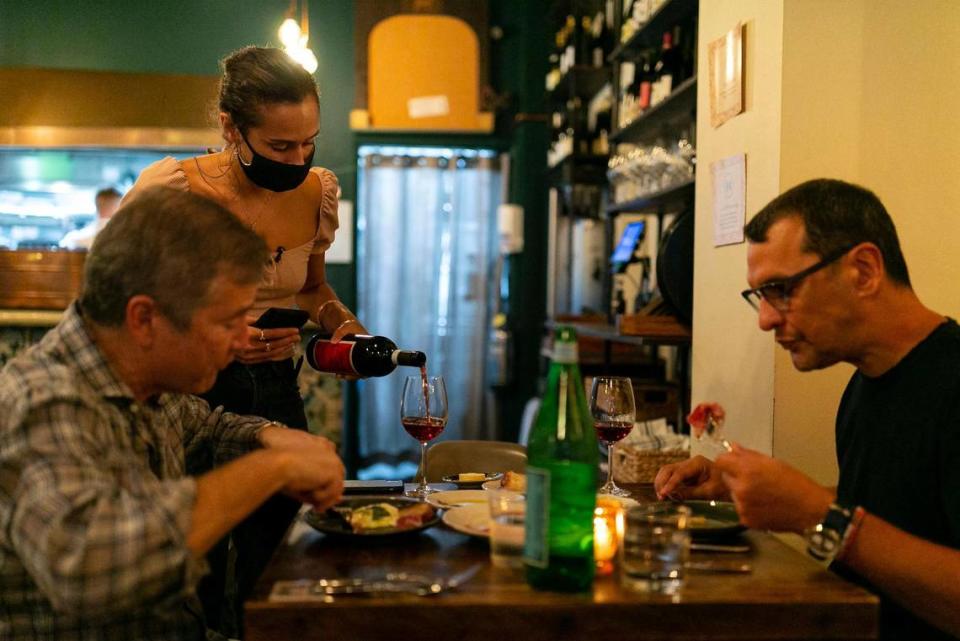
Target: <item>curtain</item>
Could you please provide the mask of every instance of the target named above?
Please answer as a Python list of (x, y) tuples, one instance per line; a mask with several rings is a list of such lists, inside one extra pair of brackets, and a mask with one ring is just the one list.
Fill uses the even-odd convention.
[[(441, 439), (490, 438), (483, 408), (486, 389), (485, 360), (496, 249), (496, 210), (500, 200), (501, 177), (496, 156), (491, 151), (385, 147), (360, 147), (358, 207), (358, 315), (370, 332), (391, 338), (401, 348), (426, 352), (428, 374), (445, 376), (450, 417)], [(416, 461), (418, 443), (402, 429), (399, 419), (399, 402), (404, 377), (420, 373), (403, 367), (388, 376), (361, 381), (358, 385), (359, 406), (358, 435), (361, 469), (377, 462)]]

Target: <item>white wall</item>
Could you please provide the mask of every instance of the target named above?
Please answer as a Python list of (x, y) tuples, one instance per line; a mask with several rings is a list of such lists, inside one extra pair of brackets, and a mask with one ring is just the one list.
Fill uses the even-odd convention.
[(695, 290), (692, 359), (692, 401), (717, 400), (727, 409), (726, 433), (734, 439), (764, 452), (773, 452), (774, 342), (757, 330), (757, 316), (738, 294), (745, 286), (745, 244), (714, 248), (712, 240), (712, 204), (710, 163), (741, 152), (747, 154), (747, 212), (754, 212), (778, 193), (780, 184), (781, 56), (783, 20), (782, 3), (768, 0), (709, 0), (700, 3), (698, 59), (702, 70), (706, 69), (707, 43), (722, 36), (739, 21), (745, 22), (745, 113), (714, 130), (709, 123), (709, 98), (704, 79), (698, 87), (697, 160), (695, 259)]
[(747, 219), (778, 193), (808, 179), (827, 176), (859, 183), (875, 191), (887, 206), (898, 228), (916, 291), (927, 304), (954, 317), (960, 312), (960, 256), (953, 246), (960, 240), (960, 81), (960, 2), (949, 0), (917, 0), (908, 4), (894, 0), (775, 0), (751, 2), (705, 0), (700, 7), (700, 61), (706, 61), (706, 45), (742, 19), (746, 24), (746, 112), (715, 130), (710, 127), (706, 85), (701, 85), (698, 107), (698, 162), (693, 379), (693, 401), (716, 399), (728, 406), (728, 435), (750, 446), (776, 454), (828, 485), (837, 481), (833, 429), (837, 402), (852, 369), (845, 365), (814, 373), (797, 373), (783, 350), (774, 349), (772, 336), (759, 332), (753, 312), (730, 295), (745, 286), (745, 246), (712, 248), (709, 162), (736, 153), (747, 152)]

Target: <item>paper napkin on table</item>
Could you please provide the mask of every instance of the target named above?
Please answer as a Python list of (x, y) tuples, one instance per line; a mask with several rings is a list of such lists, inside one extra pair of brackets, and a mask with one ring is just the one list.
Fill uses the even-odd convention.
[(689, 450), (690, 446), (689, 436), (677, 434), (671, 430), (665, 418), (636, 422), (632, 431), (621, 443), (627, 444), (642, 450)]

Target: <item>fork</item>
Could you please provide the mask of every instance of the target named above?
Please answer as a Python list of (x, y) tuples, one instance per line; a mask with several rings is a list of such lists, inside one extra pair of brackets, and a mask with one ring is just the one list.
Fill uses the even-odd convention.
[(312, 588), (313, 592), (329, 596), (393, 594), (410, 594), (418, 596), (431, 596), (461, 586), (475, 575), (481, 568), (483, 564), (477, 563), (449, 577), (432, 577), (404, 572), (389, 572), (382, 578), (373, 579), (353, 578), (345, 578), (319, 579)]

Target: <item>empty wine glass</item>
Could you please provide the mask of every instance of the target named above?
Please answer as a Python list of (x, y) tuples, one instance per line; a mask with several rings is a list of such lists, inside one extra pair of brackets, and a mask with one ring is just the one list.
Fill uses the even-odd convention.
[(425, 474), (425, 459), (427, 443), (439, 435), (446, 425), (448, 413), (445, 383), (442, 376), (427, 376), (424, 371), (419, 375), (405, 376), (400, 406), (401, 422), (405, 431), (420, 442), (419, 486), (409, 491), (405, 495), (422, 499), (435, 490), (427, 484)]
[(591, 390), (590, 408), (598, 438), (608, 447), (608, 473), (606, 483), (601, 487), (600, 492), (617, 496), (628, 496), (629, 492), (618, 487), (614, 481), (614, 445), (628, 435), (633, 428), (635, 416), (635, 405), (632, 381), (625, 377), (600, 376), (594, 378)]

